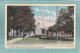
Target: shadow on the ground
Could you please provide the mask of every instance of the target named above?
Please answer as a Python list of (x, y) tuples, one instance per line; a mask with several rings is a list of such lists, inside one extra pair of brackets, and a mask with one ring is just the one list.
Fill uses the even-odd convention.
[[(31, 36), (31, 38), (37, 38), (45, 40), (56, 40), (56, 37), (52, 36), (45, 36), (47, 35), (43, 36), (39, 35), (37, 36), (36, 34), (35, 36)], [(73, 41), (75, 39), (68, 37), (60, 36), (59, 35), (58, 40), (67, 41)]]

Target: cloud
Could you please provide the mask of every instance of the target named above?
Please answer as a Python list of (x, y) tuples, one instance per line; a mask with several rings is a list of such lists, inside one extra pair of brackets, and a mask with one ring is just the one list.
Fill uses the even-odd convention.
[(50, 14), (50, 11), (46, 9), (45, 10), (46, 12)]
[[(52, 22), (52, 23), (56, 21), (56, 17), (50, 16), (45, 16), (44, 19), (45, 22)], [(42, 20), (42, 16), (35, 16), (33, 17), (37, 20)]]
[[(52, 16), (44, 16), (44, 20), (56, 20), (56, 17)], [(34, 16), (35, 19), (42, 19), (42, 16)]]
[(55, 23), (53, 23), (45, 22), (45, 27), (49, 27), (55, 25)]
[(52, 11), (53, 15), (56, 16), (56, 12), (54, 11)]
[[(54, 25), (55, 23), (56, 18), (52, 16), (45, 16), (44, 19), (44, 23), (45, 27), (49, 27)], [(33, 16), (37, 19), (36, 20), (35, 24), (37, 25), (39, 21), (40, 24), (40, 27), (42, 27), (42, 16)]]
[(47, 16), (43, 19), (48, 20), (54, 20), (55, 22), (56, 18), (56, 17), (51, 16)]
[(35, 19), (40, 20), (42, 19), (42, 16), (34, 16)]
[[(44, 25), (45, 27), (49, 27), (54, 25), (55, 23), (56, 22), (52, 23), (54, 22), (46, 22), (45, 20)], [(42, 20), (36, 20), (35, 24), (37, 25), (39, 21), (40, 25), (40, 27), (44, 27), (42, 25), (42, 23), (43, 25)]]
[(54, 20), (44, 20), (47, 22), (54, 23), (56, 21)]
[(35, 12), (39, 12), (39, 8), (34, 9), (37, 11)]

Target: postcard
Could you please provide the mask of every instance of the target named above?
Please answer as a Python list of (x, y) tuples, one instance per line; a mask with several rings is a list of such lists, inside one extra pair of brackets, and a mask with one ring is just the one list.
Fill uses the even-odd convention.
[(5, 0), (0, 0), (0, 53), (80, 53), (80, 34), (79, 36), (80, 32), (79, 33), (80, 29), (80, 20), (79, 22), (80, 18), (80, 2), (76, 0), (72, 1), (74, 0), (7, 0), (3, 1)]
[(71, 48), (75, 48), (76, 46), (76, 4), (5, 4), (5, 48), (66, 48), (70, 49)]

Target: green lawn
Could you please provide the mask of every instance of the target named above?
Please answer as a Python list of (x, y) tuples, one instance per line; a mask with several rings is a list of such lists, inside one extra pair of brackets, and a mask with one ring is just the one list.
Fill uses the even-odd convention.
[[(56, 40), (47, 40), (36, 38), (26, 38), (28, 39), (20, 40), (13, 43), (20, 43), (24, 44), (22, 43), (26, 44), (24, 43), (28, 44), (27, 43), (33, 44), (36, 43), (34, 44), (39, 43), (45, 44), (48, 43), (46, 44), (51, 43), (56, 43)], [(59, 42), (66, 43), (70, 43), (74, 41), (65, 41), (59, 40)]]

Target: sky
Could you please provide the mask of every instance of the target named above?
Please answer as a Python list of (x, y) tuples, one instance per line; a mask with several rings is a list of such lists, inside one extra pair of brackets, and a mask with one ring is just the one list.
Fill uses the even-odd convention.
[[(43, 16), (42, 17), (42, 12), (44, 9), (44, 25), (45, 27), (49, 27), (54, 25), (56, 20), (56, 10), (57, 12), (56, 6), (31, 6), (31, 7), (33, 11), (35, 20), (36, 20), (35, 25), (36, 23), (36, 26), (39, 21), (41, 28), (42, 26), (42, 22), (43, 24), (42, 20)], [(58, 12), (61, 8), (65, 8), (66, 10), (67, 6), (58, 6)]]

